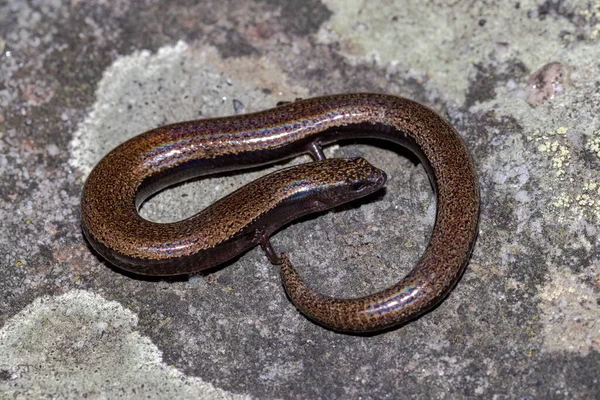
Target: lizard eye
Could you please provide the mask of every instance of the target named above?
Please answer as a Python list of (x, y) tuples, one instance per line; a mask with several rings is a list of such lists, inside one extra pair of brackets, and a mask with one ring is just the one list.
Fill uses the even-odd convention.
[(352, 185), (352, 190), (356, 192), (359, 192), (365, 189), (366, 185), (362, 182), (359, 182)]

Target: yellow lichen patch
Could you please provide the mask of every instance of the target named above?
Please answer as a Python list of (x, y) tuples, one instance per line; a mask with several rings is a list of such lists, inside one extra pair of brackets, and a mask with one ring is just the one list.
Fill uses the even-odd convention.
[(545, 135), (540, 135), (539, 130), (533, 133), (535, 141), (541, 142), (537, 147), (538, 152), (543, 153), (547, 153), (551, 156), (552, 166), (555, 171), (555, 176), (559, 178), (565, 176), (565, 167), (569, 165), (570, 155), (570, 151), (565, 144), (562, 143), (563, 139), (561, 137), (565, 137), (568, 131), (568, 127), (559, 127), (555, 130), (550, 132)]
[[(596, 296), (593, 287), (586, 283), (584, 279), (573, 275), (569, 269), (562, 268), (552, 274), (551, 278), (542, 289), (539, 296), (541, 300), (540, 306), (542, 313), (540, 320), (543, 326), (544, 346), (546, 350), (559, 352), (564, 351), (571, 351), (586, 355), (590, 350), (600, 350), (600, 323), (597, 312)], [(600, 265), (596, 264), (588, 267), (599, 269)]]
[[(600, 184), (595, 181), (588, 181), (583, 183), (579, 190), (574, 187), (574, 194), (568, 194), (564, 192), (560, 193), (553, 197), (551, 204), (555, 208), (568, 211), (574, 214), (577, 218), (600, 221)], [(545, 135), (541, 135), (537, 129), (532, 136), (532, 140), (540, 142), (537, 146), (538, 152), (550, 154), (553, 168), (556, 170), (556, 176), (561, 177), (565, 172), (563, 168), (568, 165), (568, 160), (571, 158), (569, 149), (562, 142), (560, 135), (566, 135), (568, 128), (564, 127), (559, 127), (554, 131)], [(592, 133), (590, 140), (587, 141), (585, 148), (600, 159), (600, 128)], [(577, 177), (570, 177), (570, 182), (576, 182)]]
[(547, 145), (543, 143), (538, 146), (538, 151), (540, 152), (544, 152), (548, 151), (548, 149)]
[(600, 157), (600, 130), (597, 130), (593, 132), (591, 140), (587, 143), (586, 148), (590, 151), (594, 153), (599, 159)]
[(564, 193), (560, 194), (553, 199), (552, 206), (562, 209), (569, 210), (576, 214), (578, 218), (600, 221), (600, 185), (596, 182), (589, 182), (584, 184), (579, 194), (573, 198)]
[(584, 192), (581, 196), (580, 205), (582, 209), (586, 209), (597, 219), (595, 220), (600, 220), (600, 190), (596, 182), (591, 182), (584, 185)]
[(585, 24), (590, 24), (589, 31), (586, 37), (590, 40), (594, 40), (600, 38), (600, 24), (596, 23), (594, 26), (591, 22), (600, 20), (600, 1), (596, 0), (597, 1), (591, 1), (586, 7), (576, 8), (575, 10), (575, 14), (582, 18)]
[(554, 197), (553, 202), (551, 203), (554, 207), (559, 208), (570, 208), (572, 203), (572, 199), (566, 194), (562, 193), (564, 194), (558, 194), (560, 195)]
[(561, 135), (566, 135), (568, 128), (566, 127), (559, 127), (555, 132), (556, 134)]

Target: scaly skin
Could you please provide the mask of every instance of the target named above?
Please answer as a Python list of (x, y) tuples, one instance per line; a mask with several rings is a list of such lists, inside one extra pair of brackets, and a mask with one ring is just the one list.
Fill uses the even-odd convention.
[[(237, 223), (237, 213), (225, 206), (213, 217), (214, 229), (205, 231), (198, 216), (172, 224), (157, 224), (142, 219), (136, 209), (147, 196), (166, 186), (191, 177), (271, 163), (305, 153), (322, 159), (321, 145), (349, 138), (378, 138), (394, 142), (409, 148), (418, 156), (426, 168), (437, 195), (437, 217), (430, 241), (423, 256), (409, 274), (390, 289), (357, 299), (334, 299), (316, 294), (305, 286), (284, 255), (278, 260), (270, 254), (271, 261), (282, 261), (282, 278), (290, 299), (304, 313), (312, 319), (335, 330), (351, 332), (376, 331), (400, 324), (432, 308), (448, 294), (462, 274), (476, 239), (479, 213), (479, 190), (473, 162), (462, 140), (450, 124), (427, 107), (407, 99), (379, 94), (347, 94), (308, 99), (254, 114), (179, 123), (148, 131), (120, 145), (103, 159), (90, 174), (82, 194), (82, 225), (88, 240), (107, 259), (121, 267), (139, 273), (164, 275), (189, 272), (209, 267), (230, 258), (259, 242), (268, 250), (268, 237), (274, 230), (274, 218), (264, 218), (265, 224), (251, 235), (247, 230), (240, 243), (232, 245), (232, 230), (222, 228)], [(291, 220), (302, 209), (291, 207), (287, 218)], [(259, 213), (266, 203), (248, 203)], [(259, 184), (252, 190), (265, 190)]]
[[(138, 214), (132, 199), (120, 198), (114, 208), (101, 206), (96, 202), (105, 202), (110, 195), (92, 197), (86, 196), (84, 232), (92, 246), (105, 258), (117, 266), (136, 273), (148, 275), (176, 275), (189, 273), (218, 265), (259, 244), (266, 246), (270, 235), (276, 230), (301, 216), (326, 210), (367, 195), (383, 187), (386, 181), (386, 174), (361, 158), (348, 159), (330, 159), (286, 168), (257, 179), (216, 202), (199, 213), (183, 221), (172, 223), (160, 224), (142, 219)], [(274, 252), (270, 259), (275, 262), (277, 258)]]

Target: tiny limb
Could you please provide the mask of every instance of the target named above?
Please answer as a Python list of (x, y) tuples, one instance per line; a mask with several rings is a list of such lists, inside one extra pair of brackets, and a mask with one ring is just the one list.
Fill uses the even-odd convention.
[(279, 107), (284, 105), (291, 104), (291, 103), (303, 100), (303, 98), (297, 98), (293, 101), (280, 101), (276, 103), (276, 106)]
[(281, 265), (282, 261), (277, 254), (277, 253), (270, 242), (269, 238), (265, 236), (264, 235), (261, 239), (260, 244), (261, 247), (265, 253), (270, 262), (274, 265)]
[(321, 161), (326, 159), (326, 157), (319, 143), (315, 142), (311, 142), (308, 148), (309, 153), (313, 158), (316, 161)]

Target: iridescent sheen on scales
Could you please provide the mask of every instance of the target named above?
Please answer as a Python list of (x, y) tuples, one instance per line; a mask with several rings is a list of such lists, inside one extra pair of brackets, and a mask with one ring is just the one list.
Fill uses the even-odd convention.
[[(134, 272), (151, 275), (167, 275), (188, 273), (217, 265), (258, 244), (264, 248), (272, 262), (281, 263), (284, 286), (291, 300), (304, 314), (321, 324), (339, 331), (356, 332), (376, 331), (400, 324), (432, 308), (448, 294), (463, 272), (476, 238), (479, 212), (479, 194), (476, 174), (471, 157), (459, 135), (449, 123), (427, 107), (407, 99), (382, 94), (349, 94), (322, 97), (299, 101), (253, 114), (178, 123), (151, 130), (127, 141), (108, 154), (94, 169), (86, 182), (82, 197), (82, 224), (85, 235), (97, 251), (115, 265)], [(356, 138), (377, 138), (397, 143), (412, 150), (425, 166), (437, 196), (437, 216), (430, 240), (424, 254), (409, 274), (390, 289), (356, 299), (336, 299), (317, 294), (307, 287), (291, 265), (286, 255), (276, 256), (268, 241), (269, 236), (279, 228), (302, 215), (327, 209), (378, 190), (385, 182), (385, 174), (361, 159), (342, 160), (339, 166), (328, 160), (280, 171), (247, 185), (189, 219), (169, 224), (157, 224), (141, 218), (138, 213), (139, 206), (147, 197), (169, 185), (193, 177), (268, 164), (306, 153), (319, 160), (323, 158), (320, 147), (339, 140)]]

